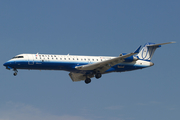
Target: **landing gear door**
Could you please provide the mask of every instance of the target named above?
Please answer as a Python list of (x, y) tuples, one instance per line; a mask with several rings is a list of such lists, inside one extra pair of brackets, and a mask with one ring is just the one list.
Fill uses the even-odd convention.
[(34, 55), (29, 54), (28, 57), (28, 65), (34, 65)]

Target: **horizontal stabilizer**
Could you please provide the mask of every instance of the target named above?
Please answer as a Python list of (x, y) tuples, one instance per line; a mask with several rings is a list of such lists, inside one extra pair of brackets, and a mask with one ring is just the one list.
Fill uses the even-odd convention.
[(168, 43), (163, 43), (150, 45), (147, 45), (148, 47), (153, 46), (157, 46), (158, 48), (158, 46), (167, 44), (176, 43), (174, 42), (166, 42)]
[(158, 44), (152, 43), (146, 43), (137, 56), (137, 58), (141, 60), (150, 61), (154, 53), (157, 48), (161, 47), (161, 45), (169, 44), (174, 43), (176, 42), (168, 42), (166, 43), (162, 43)]

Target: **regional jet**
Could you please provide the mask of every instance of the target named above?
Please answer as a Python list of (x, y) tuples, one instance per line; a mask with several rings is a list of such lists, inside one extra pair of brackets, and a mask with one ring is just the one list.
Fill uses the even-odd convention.
[(103, 73), (104, 74), (114, 72), (122, 72), (136, 70), (146, 68), (154, 65), (155, 64), (151, 62), (151, 59), (157, 47), (158, 48), (162, 46), (160, 45), (170, 44), (175, 42), (169, 42), (165, 43), (158, 44), (152, 43), (147, 43), (143, 46), (141, 50), (140, 51), (141, 46), (138, 47), (135, 51), (136, 52), (128, 53), (123, 53), (116, 57), (108, 56), (88, 56), (66, 55), (41, 54), (37, 53), (38, 54), (20, 54), (14, 57), (5, 63), (3, 65), (7, 68), (5, 69), (11, 70), (11, 68), (14, 72), (13, 76), (17, 76), (18, 69), (37, 70), (61, 70), (68, 71), (69, 73), (70, 78), (74, 81), (83, 81), (87, 84), (91, 82), (91, 78), (95, 77), (97, 79), (101, 78)]

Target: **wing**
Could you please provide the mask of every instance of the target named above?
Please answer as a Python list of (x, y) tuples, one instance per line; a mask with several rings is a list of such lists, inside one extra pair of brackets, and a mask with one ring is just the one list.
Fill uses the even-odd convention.
[(74, 81), (78, 81), (85, 80), (85, 76), (83, 76), (83, 74), (71, 72), (70, 71), (69, 75), (73, 82)]
[(99, 62), (92, 64), (85, 65), (79, 66), (74, 67), (79, 70), (95, 70), (101, 72), (99, 73), (103, 73), (110, 68), (115, 65), (120, 63), (124, 61), (124, 59), (136, 54), (140, 52), (139, 51), (141, 47), (142, 46), (138, 47), (138, 48), (135, 52), (131, 53), (121, 56), (108, 60), (100, 62)]
[[(78, 81), (85, 80), (87, 77), (87, 76), (83, 75), (85, 74), (78, 73), (70, 72), (69, 75), (73, 82)], [(88, 78), (91, 78), (95, 76), (93, 75), (89, 75), (88, 74)]]

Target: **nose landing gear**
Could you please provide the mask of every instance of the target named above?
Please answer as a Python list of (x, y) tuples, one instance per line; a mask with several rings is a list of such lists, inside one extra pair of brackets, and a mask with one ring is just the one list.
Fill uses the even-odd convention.
[(18, 75), (17, 74), (17, 72), (13, 73), (14, 76)]
[(14, 71), (13, 75), (16, 76), (18, 71), (16, 70), (18, 69), (14, 69)]

